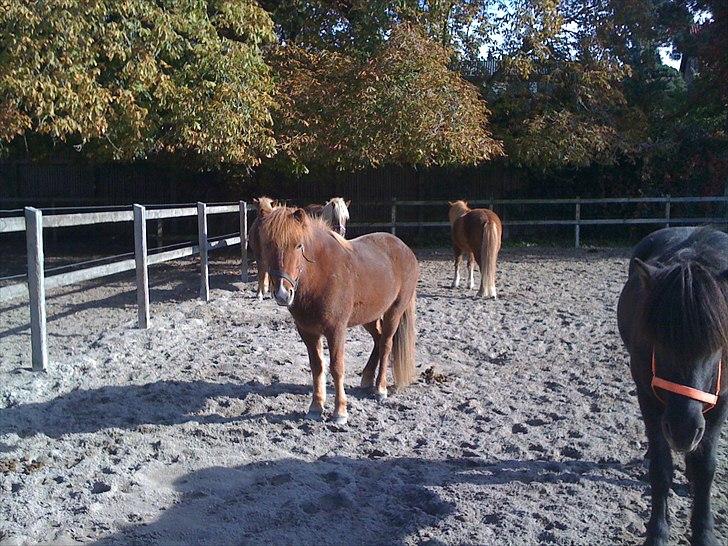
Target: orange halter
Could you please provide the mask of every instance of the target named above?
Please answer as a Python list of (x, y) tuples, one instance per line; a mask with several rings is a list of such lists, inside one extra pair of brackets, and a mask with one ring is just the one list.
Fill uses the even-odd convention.
[(656, 365), (655, 352), (653, 347), (652, 358), (652, 376), (651, 387), (656, 397), (664, 404), (664, 401), (657, 392), (657, 388), (672, 392), (704, 403), (709, 405), (702, 411), (704, 413), (714, 408), (717, 403), (721, 387), (721, 378), (722, 358), (718, 364), (718, 372), (716, 389), (715, 394), (708, 393), (694, 388), (676, 383), (657, 377), (656, 372)]

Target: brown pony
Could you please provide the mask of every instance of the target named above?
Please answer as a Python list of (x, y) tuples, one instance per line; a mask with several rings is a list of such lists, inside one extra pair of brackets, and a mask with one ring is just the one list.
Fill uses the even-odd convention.
[(391, 353), (395, 386), (400, 389), (412, 382), (415, 370), (415, 294), (419, 271), (418, 262), (413, 252), (397, 237), (386, 233), (373, 233), (348, 241), (332, 231), (323, 220), (310, 218), (301, 208), (280, 207), (262, 217), (260, 235), (264, 255), (273, 281), (274, 297), (279, 305), (288, 307), (301, 337), (307, 347), (314, 386), (313, 399), (308, 412), (308, 418), (321, 418), (326, 396), (322, 338), (326, 337), (330, 355), (330, 368), (336, 392), (333, 420), (336, 424), (345, 424), (348, 416), (344, 382), (344, 353), (347, 328), (361, 324), (372, 336), (375, 345), (362, 374), (361, 386), (374, 388), (377, 369), (376, 394), (380, 400), (387, 396), (387, 369)]
[(501, 247), (502, 225), (498, 216), (491, 209), (470, 209), (465, 201), (459, 200), (454, 202), (450, 202), (449, 217), (450, 222), (454, 255), (454, 276), (452, 287), (457, 288), (460, 282), (460, 274), (459, 269), (463, 254), (467, 254), (469, 274), (469, 289), (474, 288), (474, 270), (476, 259), (481, 273), (481, 284), (477, 296), (482, 296), (496, 298), (495, 278), (498, 253)]
[(262, 300), (264, 295), (269, 292), (269, 281), (268, 270), (265, 264), (260, 242), (260, 226), (261, 218), (278, 206), (278, 203), (269, 197), (262, 196), (253, 200), (258, 210), (258, 214), (251, 226), (248, 235), (248, 245), (254, 256), (257, 264), (258, 272), (258, 287), (257, 296), (259, 300)]

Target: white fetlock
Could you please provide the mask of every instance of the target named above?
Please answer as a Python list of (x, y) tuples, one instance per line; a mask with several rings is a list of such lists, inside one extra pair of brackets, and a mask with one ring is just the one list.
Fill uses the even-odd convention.
[(259, 301), (263, 301), (264, 295), (263, 297), (263, 293), (259, 291), (258, 293), (257, 291), (257, 298)]
[(348, 415), (333, 414), (332, 419), (331, 418), (331, 423), (338, 426), (342, 426), (347, 424), (348, 420)]
[(386, 400), (388, 396), (388, 392), (385, 388), (382, 392), (382, 390), (377, 390), (376, 395), (375, 395), (378, 402), (382, 402)]

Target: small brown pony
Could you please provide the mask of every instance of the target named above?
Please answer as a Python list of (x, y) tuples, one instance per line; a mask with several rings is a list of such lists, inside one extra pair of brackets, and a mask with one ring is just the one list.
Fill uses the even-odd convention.
[(251, 225), (248, 235), (248, 245), (254, 256), (257, 264), (258, 272), (258, 287), (257, 296), (259, 300), (262, 300), (265, 294), (269, 293), (269, 280), (268, 269), (265, 264), (260, 241), (260, 223), (263, 216), (271, 211), (278, 206), (278, 203), (271, 198), (263, 196), (253, 200), (258, 210), (258, 214)]
[(362, 325), (374, 339), (374, 347), (362, 374), (361, 385), (366, 388), (374, 388), (377, 369), (376, 394), (380, 400), (387, 396), (387, 371), (391, 354), (395, 386), (400, 389), (412, 382), (415, 370), (415, 294), (419, 273), (418, 262), (413, 252), (397, 237), (386, 233), (373, 233), (348, 241), (332, 231), (323, 220), (311, 218), (300, 208), (279, 207), (262, 217), (260, 235), (264, 255), (273, 281), (274, 297), (279, 305), (288, 307), (299, 333), (307, 348), (313, 380), (313, 399), (308, 412), (308, 418), (321, 418), (326, 396), (322, 338), (326, 337), (330, 355), (330, 368), (336, 392), (333, 420), (336, 424), (345, 424), (348, 417), (344, 381), (345, 366), (344, 361), (347, 328)]
[(450, 222), (454, 255), (454, 275), (452, 287), (457, 288), (460, 282), (460, 265), (463, 254), (467, 254), (469, 274), (469, 289), (474, 287), (474, 269), (476, 260), (481, 273), (481, 281), (478, 296), (497, 298), (495, 285), (497, 257), (501, 247), (502, 225), (498, 216), (491, 209), (470, 209), (466, 201), (460, 200), (454, 202), (450, 202), (449, 217)]

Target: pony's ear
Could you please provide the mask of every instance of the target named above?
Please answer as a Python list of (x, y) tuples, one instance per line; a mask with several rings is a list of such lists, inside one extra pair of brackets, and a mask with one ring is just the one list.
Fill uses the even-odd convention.
[(347, 200), (345, 203), (345, 204), (348, 209), (351, 203), (351, 200)]
[(651, 286), (652, 280), (655, 274), (659, 269), (643, 261), (638, 258), (634, 258), (633, 263), (634, 267), (634, 271), (638, 274), (640, 281), (645, 288)]
[(297, 208), (292, 214), (293, 219), (301, 223), (305, 222), (306, 215), (305, 211), (301, 208)]
[(253, 202), (257, 204), (260, 202), (259, 198), (253, 198)]
[(447, 204), (448, 202), (448, 206), (453, 206), (454, 202), (448, 201)]

